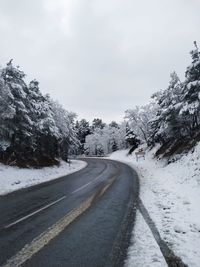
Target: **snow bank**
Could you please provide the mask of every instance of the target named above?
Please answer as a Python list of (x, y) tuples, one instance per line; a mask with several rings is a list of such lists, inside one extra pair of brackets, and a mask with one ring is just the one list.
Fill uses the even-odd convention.
[(40, 169), (21, 169), (17, 167), (12, 167), (1, 164), (0, 165), (0, 195), (4, 195), (13, 191), (23, 188), (31, 186), (48, 181), (70, 174), (79, 170), (85, 167), (86, 167), (87, 163), (83, 161), (77, 160), (72, 160), (70, 165), (67, 163), (63, 161), (60, 162), (60, 166), (47, 167)]
[[(137, 162), (134, 155), (132, 156), (127, 156), (127, 151), (119, 151), (112, 154), (109, 158), (130, 163), (138, 172), (140, 176), (140, 196), (144, 204), (148, 210), (158, 229), (162, 237), (168, 244), (178, 257), (179, 256), (188, 266), (195, 267), (200, 267), (200, 209), (199, 205), (200, 201), (200, 144), (198, 144), (193, 152), (191, 152), (183, 156), (177, 161), (168, 165), (166, 165), (164, 161), (159, 161), (153, 158), (155, 150), (153, 151), (147, 151), (145, 160), (141, 159)], [(140, 236), (145, 235), (146, 239), (143, 238), (143, 250), (140, 245), (140, 253), (142, 250), (144, 261), (145, 258), (152, 259), (152, 251), (145, 248), (149, 246), (149, 237), (147, 237), (145, 229), (141, 228), (140, 225), (136, 224), (134, 242), (129, 252), (128, 266), (136, 266), (134, 263), (136, 260), (137, 253), (131, 253), (131, 251), (135, 251), (137, 244), (142, 242)], [(144, 262), (144, 266), (152, 266), (150, 267), (165, 266), (161, 263), (159, 266), (157, 262), (150, 261), (148, 265)], [(142, 254), (138, 253), (138, 257)], [(137, 233), (139, 230), (140, 234)]]
[(138, 211), (136, 218), (136, 228), (134, 232), (134, 235), (132, 236), (131, 245), (128, 252), (128, 258), (126, 262), (125, 267), (130, 267), (128, 266), (135, 267), (166, 267), (168, 266), (163, 257), (158, 245), (152, 236), (152, 234), (141, 214)]

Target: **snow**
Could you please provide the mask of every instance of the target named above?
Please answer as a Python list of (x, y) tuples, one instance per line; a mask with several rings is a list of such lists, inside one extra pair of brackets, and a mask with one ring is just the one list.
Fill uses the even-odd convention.
[[(169, 246), (174, 252), (178, 256), (190, 267), (200, 267), (200, 210), (199, 206), (200, 200), (200, 143), (195, 147), (194, 151), (184, 155), (175, 162), (168, 164), (163, 160), (157, 160), (153, 158), (156, 150), (146, 151), (146, 160), (141, 159), (137, 162), (134, 154), (131, 156), (127, 156), (127, 150), (115, 152), (109, 158), (128, 163), (138, 172), (140, 179), (140, 196), (143, 202), (161, 235), (162, 239), (166, 241)], [(152, 266), (150, 267), (164, 266), (162, 262), (160, 266), (158, 261), (154, 262), (152, 256), (155, 253), (159, 253), (155, 247), (155, 252), (151, 250), (147, 249), (150, 241), (145, 229), (140, 224), (140, 219), (138, 219), (133, 234), (133, 243), (129, 250), (129, 258), (127, 262), (129, 267), (140, 266)], [(134, 263), (139, 262), (144, 259), (144, 265)], [(140, 255), (143, 250), (143, 257)], [(142, 239), (141, 236), (147, 237)], [(150, 263), (147, 263), (147, 258)]]
[(144, 220), (141, 214), (138, 211), (136, 218), (136, 223), (137, 229), (135, 229), (134, 234), (131, 241), (131, 245), (128, 252), (128, 256), (127, 260), (125, 264), (125, 267), (130, 267), (128, 266), (135, 267), (166, 267), (168, 266), (162, 255), (162, 254), (156, 242), (153, 237), (151, 232)]
[(56, 179), (61, 177), (75, 172), (78, 171), (87, 166), (87, 164), (85, 161), (75, 160), (71, 160), (70, 166), (67, 162), (61, 161), (59, 166), (47, 167), (39, 169), (21, 169), (17, 167), (5, 166), (7, 165), (0, 164), (0, 195), (4, 195), (11, 192), (19, 189), (28, 187), (48, 181)]
[(90, 156), (93, 155), (99, 155), (106, 154), (106, 155), (114, 150), (114, 147), (120, 149), (124, 148), (125, 147), (126, 129), (126, 123), (122, 122), (124, 123), (119, 124), (118, 127), (114, 127), (107, 125), (103, 128), (95, 128), (92, 134), (87, 135), (85, 141), (84, 148)]

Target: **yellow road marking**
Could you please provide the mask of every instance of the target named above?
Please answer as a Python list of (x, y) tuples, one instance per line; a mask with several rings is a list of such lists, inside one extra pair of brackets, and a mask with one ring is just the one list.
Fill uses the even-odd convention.
[[(38, 252), (45, 246), (53, 239), (58, 235), (68, 226), (78, 217), (88, 209), (89, 209), (92, 204), (92, 203), (95, 198), (95, 194), (93, 194), (93, 195), (84, 201), (79, 207), (74, 209), (42, 233), (37, 237), (30, 242), (32, 243), (27, 244), (15, 255), (9, 259), (8, 260), (2, 267), (19, 267), (28, 260), (35, 254)], [(103, 187), (99, 195), (100, 196), (102, 196), (114, 182), (115, 178), (110, 181), (110, 183)]]
[(32, 242), (26, 245), (15, 255), (8, 260), (2, 267), (18, 267), (20, 266), (29, 259), (35, 254), (39, 251), (61, 232), (71, 223), (79, 216), (88, 209), (91, 205), (94, 195), (92, 195), (77, 208), (73, 210), (58, 221), (52, 226), (50, 227), (36, 238), (32, 240)]

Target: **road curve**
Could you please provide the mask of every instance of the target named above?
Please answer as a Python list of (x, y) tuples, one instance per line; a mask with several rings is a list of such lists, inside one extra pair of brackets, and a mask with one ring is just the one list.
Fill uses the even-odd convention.
[(6, 267), (19, 266), (34, 267), (46, 267), (67, 266), (84, 267), (123, 266), (134, 222), (138, 196), (139, 187), (137, 174), (127, 165), (114, 161), (103, 159), (84, 159), (88, 163), (87, 167), (77, 172), (67, 176), (29, 188), (20, 190), (2, 197), (0, 197), (0, 266)]

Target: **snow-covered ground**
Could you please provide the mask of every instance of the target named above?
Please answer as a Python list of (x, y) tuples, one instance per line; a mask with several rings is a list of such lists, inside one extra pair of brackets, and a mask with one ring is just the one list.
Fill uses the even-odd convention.
[[(141, 159), (137, 162), (134, 156), (126, 156), (128, 151), (119, 151), (112, 154), (110, 158), (131, 164), (136, 170), (140, 177), (140, 196), (143, 202), (160, 233), (162, 238), (174, 252), (178, 256), (190, 267), (199, 267), (200, 265), (200, 201), (200, 144), (198, 144), (194, 151), (182, 156), (179, 160), (168, 165), (162, 160), (157, 160), (153, 158), (155, 150), (146, 152), (146, 160)], [(161, 256), (161, 253), (156, 245), (152, 234), (138, 210), (136, 221), (136, 226), (133, 233), (132, 244), (129, 250), (129, 257), (127, 261), (127, 266), (132, 267), (145, 267), (149, 266), (154, 267), (161, 267), (167, 266)]]
[(86, 167), (87, 163), (83, 161), (77, 160), (72, 160), (70, 164), (70, 166), (67, 162), (61, 161), (59, 166), (47, 167), (39, 169), (21, 169), (17, 167), (12, 167), (1, 164), (0, 165), (0, 195), (3, 195), (16, 190), (27, 187), (31, 186), (48, 181), (59, 178), (68, 174), (70, 174), (79, 170), (85, 167)]

